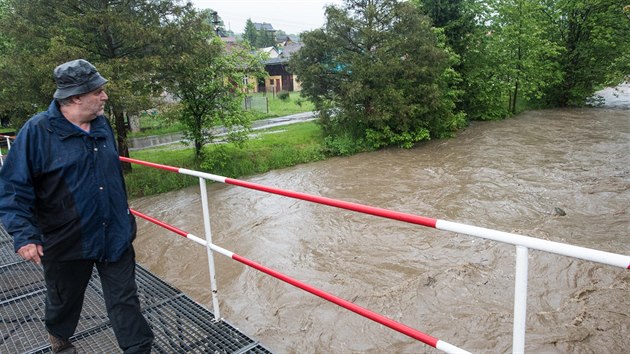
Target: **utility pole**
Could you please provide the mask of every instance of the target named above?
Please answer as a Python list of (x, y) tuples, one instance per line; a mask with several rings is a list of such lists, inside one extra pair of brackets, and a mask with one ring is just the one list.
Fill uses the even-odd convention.
[(214, 26), (214, 30), (217, 36), (220, 36), (220, 25), (219, 27), (220, 22), (218, 16), (218, 12), (214, 11), (211, 13), (212, 17), (212, 23)]

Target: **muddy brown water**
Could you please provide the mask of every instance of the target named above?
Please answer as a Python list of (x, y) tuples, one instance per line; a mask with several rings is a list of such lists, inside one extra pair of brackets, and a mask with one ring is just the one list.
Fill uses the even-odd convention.
[[(530, 112), (499, 122), (476, 122), (453, 139), (430, 141), (410, 150), (392, 149), (301, 165), (245, 179), (255, 183), (473, 225), (622, 254), (630, 255), (630, 110), (622, 105), (615, 108), (544, 110)], [(366, 215), (223, 184), (208, 185), (213, 238), (217, 245), (457, 346), (475, 353), (511, 353), (515, 251), (513, 246)], [(220, 255), (215, 255), (222, 317), (277, 353), (433, 353), (439, 351)], [(527, 353), (627, 353), (630, 346), (630, 270), (530, 250), (526, 345)], [(136, 245), (139, 262), (199, 302), (211, 308), (206, 252), (203, 247), (141, 220)], [(204, 232), (198, 187), (132, 200), (132, 207), (203, 238)], [(566, 211), (566, 216), (555, 215), (555, 207)]]

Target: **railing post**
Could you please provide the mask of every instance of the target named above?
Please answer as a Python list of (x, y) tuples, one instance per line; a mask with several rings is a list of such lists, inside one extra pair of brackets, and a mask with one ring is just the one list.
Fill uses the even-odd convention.
[(218, 293), (216, 279), (215, 267), (212, 248), (211, 250), (210, 246), (212, 243), (212, 238), (210, 221), (210, 217), (206, 184), (206, 179), (199, 177), (203, 214), (205, 233), (207, 244), (207, 248), (206, 246), (208, 260), (213, 306), (213, 310), (215, 321), (220, 321), (220, 313), (218, 297)]
[[(0, 166), (3, 166), (4, 162), (4, 158), (2, 149), (0, 147)], [(8, 136), (5, 136), (5, 137), (7, 144), (7, 155), (10, 148), (10, 140)]]
[(513, 338), (513, 353), (521, 354), (524, 353), (525, 340), (526, 324), (527, 295), (528, 279), (528, 248), (523, 246), (516, 246), (516, 259), (515, 282), (514, 307)]

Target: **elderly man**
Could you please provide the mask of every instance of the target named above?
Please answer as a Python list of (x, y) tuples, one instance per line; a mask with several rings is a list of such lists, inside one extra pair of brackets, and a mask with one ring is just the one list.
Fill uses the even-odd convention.
[(107, 312), (120, 347), (126, 353), (148, 353), (151, 349), (153, 334), (140, 309), (135, 278), (135, 254), (131, 243), (135, 236), (136, 226), (134, 217), (129, 211), (125, 185), (112, 130), (104, 113), (104, 105), (108, 98), (103, 87), (107, 82), (87, 60), (79, 59), (59, 65), (53, 72), (57, 87), (47, 111), (42, 112), (29, 119), (20, 131), (0, 173), (0, 218), (6, 229), (13, 236), (15, 251), (26, 260), (42, 264), (47, 291), (45, 313), (45, 322), (53, 353), (76, 353), (76, 349), (70, 341), (79, 321), (85, 291), (95, 264), (100, 276)]

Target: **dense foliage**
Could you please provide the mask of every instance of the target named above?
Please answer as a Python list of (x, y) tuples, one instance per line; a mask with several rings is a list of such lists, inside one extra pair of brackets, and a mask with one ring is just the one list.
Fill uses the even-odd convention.
[(559, 62), (563, 79), (559, 84), (551, 86), (546, 92), (548, 101), (553, 105), (563, 106), (572, 105), (582, 105), (587, 97), (591, 96), (593, 91), (605, 85), (616, 84), (620, 82), (624, 76), (630, 75), (630, 22), (624, 17), (624, 5), (628, 4), (628, 0), (558, 0), (544, 3), (543, 11), (548, 17), (550, 22), (548, 38), (563, 49)]
[(326, 12), (327, 20), (325, 28), (301, 34), (305, 46), (291, 59), (290, 66), (302, 82), (303, 94), (313, 101), (320, 114), (320, 122), (332, 146), (341, 146), (347, 140), (364, 144), (368, 148), (376, 148), (389, 145), (411, 147), (414, 143), (431, 137), (448, 135), (463, 125), (463, 115), (454, 111), (456, 95), (448, 86), (458, 78), (451, 67), (452, 57), (431, 27), (429, 19), (410, 3), (391, 0), (346, 1), (344, 7), (327, 7)]
[(433, 19), (435, 25), (445, 30), (447, 41), (461, 58), (461, 65), (456, 67), (462, 78), (463, 99), (460, 105), (470, 119), (498, 119), (517, 112), (519, 106), (535, 105), (556, 106), (584, 106), (594, 91), (607, 85), (616, 85), (630, 73), (630, 21), (624, 20), (624, 0), (550, 0), (546, 1), (526, 0), (461, 0), (444, 2), (439, 0), (416, 0)]
[[(324, 28), (306, 33), (302, 36), (305, 46), (292, 60), (291, 67), (301, 80), (305, 95), (314, 101), (320, 113), (322, 125), (333, 150), (353, 151), (347, 147), (367, 144), (368, 148), (390, 145), (408, 146), (421, 139), (448, 134), (462, 125), (464, 115), (469, 119), (502, 119), (527, 107), (585, 105), (596, 90), (608, 85), (616, 85), (630, 73), (630, 7), (621, 0), (454, 0), (450, 1), (432, 0), (399, 1), (393, 0), (347, 0), (340, 6), (328, 6), (326, 13), (327, 21)], [(432, 18), (429, 23), (420, 13)]]

